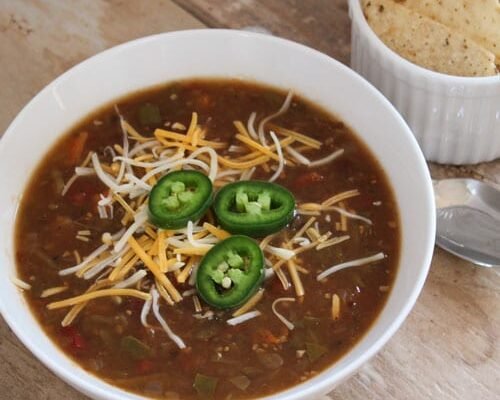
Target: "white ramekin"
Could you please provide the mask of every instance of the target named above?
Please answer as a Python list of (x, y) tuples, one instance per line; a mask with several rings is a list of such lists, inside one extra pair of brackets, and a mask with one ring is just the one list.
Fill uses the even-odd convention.
[(364, 16), (360, 0), (349, 0), (349, 11), (352, 22), (352, 34), (351, 67), (367, 79), (389, 99), (402, 115), (412, 130), (420, 145), (427, 160), (441, 163), (466, 164), (490, 161), (500, 157), (500, 75), (488, 77), (459, 77), (442, 74), (418, 66), (404, 59), (385, 45), (371, 29)]
[(296, 43), (270, 36), (246, 32), (222, 30), (200, 30), (175, 32), (143, 38), (115, 47), (93, 57), (74, 67), (48, 85), (23, 109), (9, 127), (0, 143), (0, 280), (0, 311), (7, 322), (23, 343), (48, 367), (64, 380), (92, 398), (100, 400), (141, 400), (145, 398), (112, 386), (85, 371), (65, 356), (40, 328), (23, 297), (10, 278), (16, 274), (14, 236), (16, 212), (31, 172), (61, 135), (92, 111), (129, 93), (166, 82), (196, 77), (215, 77), (252, 80), (287, 90), (291, 89), (320, 105), (343, 120), (371, 150), (384, 170), (393, 189), (399, 209), (402, 235), (400, 261), (398, 273), (386, 305), (366, 335), (340, 360), (313, 378), (301, 384), (266, 398), (266, 400), (298, 400), (315, 399), (326, 393), (351, 374), (378, 351), (391, 337), (407, 316), (424, 284), (433, 252), (435, 233), (435, 209), (430, 177), (425, 161), (409, 128), (393, 106), (371, 85), (347, 67), (321, 53)]

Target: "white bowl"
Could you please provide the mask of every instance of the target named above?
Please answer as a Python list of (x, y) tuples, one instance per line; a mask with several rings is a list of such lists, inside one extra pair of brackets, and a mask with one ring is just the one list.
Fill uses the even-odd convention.
[(403, 116), (415, 135), (427, 160), (440, 163), (467, 164), (489, 161), (500, 157), (500, 75), (487, 77), (459, 77), (439, 73), (420, 67), (403, 58), (386, 46), (371, 29), (364, 16), (360, 0), (349, 0), (349, 10), (352, 22), (351, 48), (351, 67), (371, 82), (390, 100)]
[(42, 331), (28, 308), (23, 296), (9, 279), (16, 274), (13, 242), (16, 211), (30, 174), (57, 139), (83, 117), (100, 106), (131, 92), (164, 82), (192, 77), (220, 77), (249, 79), (285, 89), (290, 88), (336, 114), (354, 130), (371, 149), (381, 163), (393, 187), (400, 212), (402, 227), (402, 247), (399, 271), (387, 304), (371, 329), (349, 353), (325, 371), (307, 382), (275, 395), (268, 399), (310, 399), (327, 392), (375, 354), (389, 339), (401, 324), (414, 304), (426, 278), (433, 249), (435, 230), (435, 216), (431, 182), (425, 161), (411, 132), (401, 117), (386, 99), (368, 83), (345, 66), (321, 53), (298, 44), (274, 37), (240, 31), (203, 30), (176, 32), (149, 37), (124, 44), (97, 55), (71, 69), (46, 87), (27, 105), (12, 123), (0, 143), (0, 244), (0, 310), (11, 328), (21, 340), (46, 366), (71, 385), (95, 399), (118, 400), (140, 399), (140, 397), (113, 387), (81, 369), (61, 352)]

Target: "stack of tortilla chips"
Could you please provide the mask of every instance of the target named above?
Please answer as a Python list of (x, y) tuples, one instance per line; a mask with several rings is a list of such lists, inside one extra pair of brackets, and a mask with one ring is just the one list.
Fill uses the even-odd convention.
[(499, 73), (500, 57), (500, 2), (495, 0), (361, 0), (367, 21), (374, 31), (386, 45), (406, 59), (425, 68), (446, 74), (461, 76), (491, 76)]

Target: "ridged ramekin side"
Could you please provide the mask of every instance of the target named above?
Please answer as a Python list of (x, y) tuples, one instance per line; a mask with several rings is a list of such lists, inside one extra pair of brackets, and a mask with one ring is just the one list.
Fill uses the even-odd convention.
[(412, 130), (427, 160), (440, 163), (465, 164), (487, 161), (500, 157), (500, 76), (480, 78), (453, 77), (427, 70), (417, 66), (402, 58), (385, 46), (369, 27), (364, 17), (358, 0), (350, 0), (350, 11), (352, 22), (352, 32), (351, 67), (367, 79), (389, 99), (402, 115)]

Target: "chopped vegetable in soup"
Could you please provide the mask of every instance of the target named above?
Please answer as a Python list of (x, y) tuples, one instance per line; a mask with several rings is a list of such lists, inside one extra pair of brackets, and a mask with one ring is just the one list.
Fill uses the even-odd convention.
[(366, 333), (383, 308), (397, 271), (400, 237), (397, 207), (389, 185), (376, 160), (345, 124), (299, 96), (260, 85), (230, 80), (194, 80), (173, 83), (126, 97), (86, 118), (58, 142), (34, 173), (20, 205), (16, 239), (19, 282), (36, 317), (51, 339), (84, 369), (125, 390), (156, 399), (250, 399), (281, 391), (315, 376), (348, 352)]

